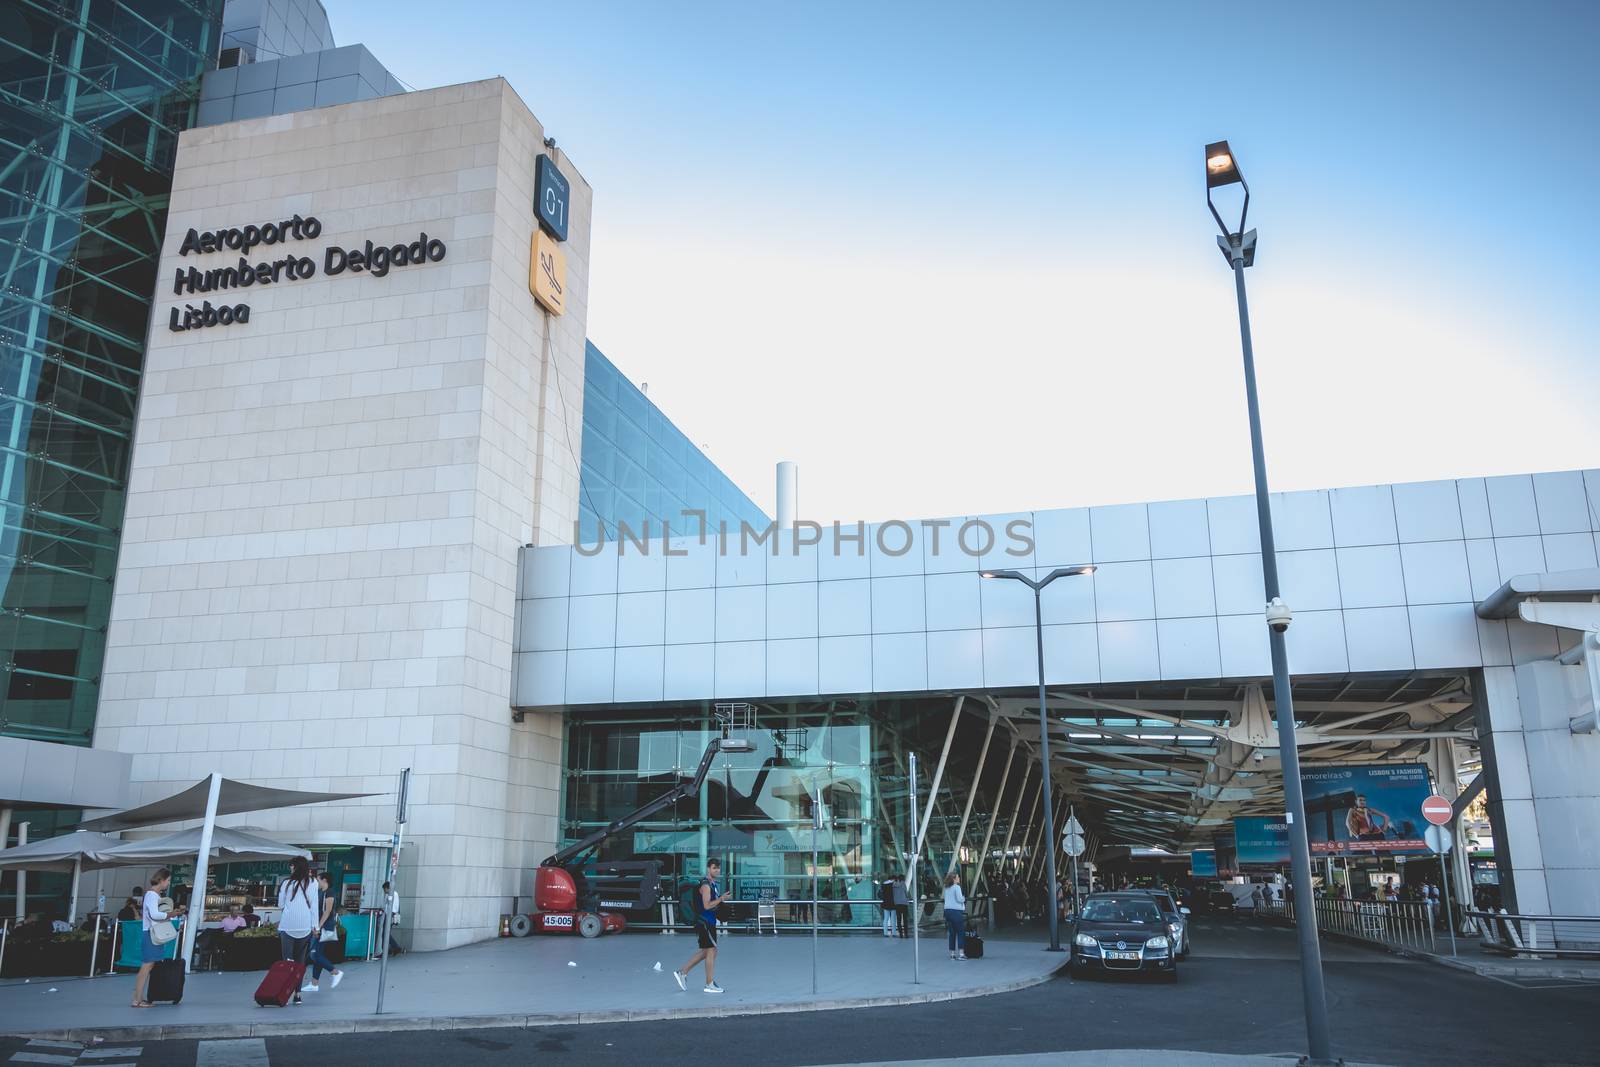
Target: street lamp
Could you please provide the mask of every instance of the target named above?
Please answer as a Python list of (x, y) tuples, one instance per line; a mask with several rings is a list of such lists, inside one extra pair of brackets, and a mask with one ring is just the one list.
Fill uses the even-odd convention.
[[(1254, 264), (1256, 230), (1244, 231), (1250, 192), (1227, 140), (1205, 146), (1207, 203), (1222, 233), (1216, 240), (1234, 273), (1242, 346), (1245, 386), (1251, 438), (1269, 642), (1293, 878), (1299, 905), (1294, 910), (1301, 958), (1303, 993), (1310, 1056), (1300, 1062), (1318, 1065), (1341, 1062), (1332, 1058), (1326, 1000), (1315, 912), (1311, 905), (1311, 869), (1285, 635), (1293, 617), (1280, 593), (1243, 269)], [(1229, 229), (1212, 199), (1212, 190), (1236, 183), (1245, 191), (1238, 227)]]
[(1049, 951), (1056, 952), (1062, 951), (1059, 939), (1057, 899), (1058, 888), (1055, 855), (1057, 845), (1054, 832), (1051, 787), (1042, 622), (1041, 592), (1044, 588), (1059, 578), (1092, 574), (1096, 568), (1092, 565), (1077, 565), (1057, 568), (1038, 581), (1017, 570), (992, 570), (979, 572), (985, 578), (1017, 580), (1025, 584), (1034, 592), (1035, 604), (1039, 694), (1040, 740), (1040, 755), (1042, 767), (1042, 804), (1045, 816), (1044, 838), (1049, 882), (1048, 910), (1050, 937)]

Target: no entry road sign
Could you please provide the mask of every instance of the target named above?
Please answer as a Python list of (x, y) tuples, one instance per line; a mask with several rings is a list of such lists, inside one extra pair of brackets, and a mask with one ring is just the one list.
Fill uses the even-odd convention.
[(1436, 794), (1428, 797), (1422, 804), (1421, 812), (1424, 818), (1431, 824), (1441, 826), (1449, 823), (1452, 817), (1453, 808), (1451, 802), (1442, 796)]

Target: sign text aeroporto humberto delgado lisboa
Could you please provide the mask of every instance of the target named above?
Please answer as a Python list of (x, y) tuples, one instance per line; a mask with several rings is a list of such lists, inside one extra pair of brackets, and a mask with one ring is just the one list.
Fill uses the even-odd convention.
[[(295, 215), (285, 221), (209, 231), (189, 229), (180, 247), (179, 255), (216, 253), (228, 250), (240, 252), (237, 265), (202, 270), (192, 267), (176, 269), (173, 290), (176, 295), (211, 293), (306, 279), (316, 275), (317, 263), (310, 257), (294, 255), (251, 263), (247, 255), (258, 246), (318, 238), (323, 230), (319, 218)], [(378, 279), (386, 276), (392, 268), (442, 261), (448, 252), (445, 243), (422, 232), (416, 241), (379, 246), (367, 239), (362, 247), (343, 248), (333, 244), (323, 249), (323, 272), (330, 276), (347, 272), (367, 272)], [(250, 305), (243, 303), (215, 305), (204, 299), (200, 308), (190, 304), (170, 308), (168, 330), (176, 331), (249, 322)]]

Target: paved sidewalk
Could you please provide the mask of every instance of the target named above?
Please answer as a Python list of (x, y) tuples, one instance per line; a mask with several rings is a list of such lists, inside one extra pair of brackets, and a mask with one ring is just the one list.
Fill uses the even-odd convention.
[[(1088, 1067), (1236, 1067), (1280, 1067), (1293, 1061), (1296, 1057), (1208, 1053), (1166, 1049), (1121, 1049), (1117, 1050), (1085, 1050), (963, 1058), (911, 1060), (829, 1066), (834, 1067), (1063, 1067), (1080, 1063)], [(1344, 1061), (1344, 1067), (1379, 1067), (1372, 1064)]]
[(445, 952), (400, 955), (390, 961), (384, 1016), (375, 1016), (378, 962), (350, 964), (340, 988), (332, 990), (327, 981), (299, 1007), (258, 1008), (251, 997), (262, 973), (197, 973), (189, 977), (182, 1004), (131, 1009), (132, 976), (5, 983), (0, 989), (0, 1032), (79, 1039), (160, 1039), (549, 1024), (732, 1015), (913, 1003), (1009, 991), (1045, 981), (1066, 956), (1043, 951), (1041, 937), (989, 937), (984, 959), (957, 963), (948, 958), (942, 939), (921, 941), (921, 984), (912, 984), (912, 942), (865, 935), (822, 937), (818, 947), (818, 995), (811, 994), (811, 939), (804, 934), (726, 936), (719, 954), (717, 977), (727, 993), (703, 994), (703, 980), (691, 979), (688, 993), (679, 990), (669, 973), (695, 951), (694, 937), (638, 933), (586, 941), (576, 937), (538, 937), (487, 942)]

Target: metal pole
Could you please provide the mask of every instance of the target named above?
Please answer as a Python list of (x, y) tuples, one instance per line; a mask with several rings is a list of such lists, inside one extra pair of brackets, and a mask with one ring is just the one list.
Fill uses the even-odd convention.
[[(991, 813), (986, 832), (979, 850), (976, 870), (973, 881), (973, 894), (979, 894), (980, 884), (984, 884), (984, 873), (993, 833), (995, 828), (1013, 760), (1017, 749), (1017, 740), (1013, 734), (999, 788), (991, 807)], [(993, 902), (991, 898), (991, 916), (993, 913)]]
[[(1457, 955), (1456, 933), (1453, 920), (1453, 911), (1451, 899), (1451, 882), (1449, 874), (1448, 852), (1441, 852), (1439, 856), (1441, 870), (1443, 881), (1443, 893), (1447, 923), (1450, 931), (1451, 951), (1453, 957)], [(1450, 831), (1453, 835), (1454, 829), (1452, 824)]]
[[(964, 807), (950, 862), (946, 874), (957, 870), (959, 863), (959, 854), (965, 843), (965, 836), (980, 780), (985, 764), (996, 722), (996, 716), (992, 711), (978, 758), (977, 765)], [(975, 879), (971, 888), (976, 895), (977, 888)]]
[(82, 868), (82, 856), (75, 857), (70, 887), (69, 913), (67, 920), (70, 925), (76, 926)]
[[(396, 825), (392, 838), (388, 880), (392, 892), (398, 893), (398, 866), (405, 824), (408, 787), (411, 770), (409, 766), (401, 772), (399, 781), (396, 814)], [(392, 921), (392, 911), (388, 894), (384, 894), (383, 903), (382, 943), (383, 951), (380, 960), (379, 981), (375, 1014), (381, 1014), (383, 1010), (387, 966), (389, 958), (389, 940)]]
[(921, 836), (913, 836), (915, 851), (919, 857), (933, 812), (965, 699), (965, 695), (957, 697), (944, 743), (931, 785), (926, 808), (922, 815), (921, 828)]
[(1039, 689), (1039, 709), (1042, 779), (1045, 813), (1044, 840), (1049, 882), (1047, 899), (1050, 939), (1048, 951), (1055, 952), (1062, 951), (1059, 939), (1058, 918), (1056, 903), (1058, 892), (1055, 837), (1052, 799), (1042, 622), (1042, 585), (1034, 587), (1036, 614), (1036, 631)]
[(812, 991), (814, 996), (818, 991), (818, 904), (819, 896), (818, 873), (818, 832), (821, 819), (821, 799), (820, 788), (817, 788), (813, 797), (813, 804), (811, 834), (812, 900), (811, 914), (812, 918)]
[(219, 772), (212, 772), (206, 808), (197, 857), (188, 911), (184, 917), (182, 943), (183, 960), (185, 973), (190, 971), (199, 927), (203, 921), (210, 850), (220, 796), (221, 776)]
[[(1078, 857), (1080, 850), (1072, 854), (1072, 882), (1070, 898), (1073, 904), (1073, 912), (1076, 917), (1077, 900), (1080, 890), (1079, 886)], [(1078, 826), (1075, 814), (1075, 805), (1069, 809), (1069, 828)]]
[[(1293, 877), (1300, 892), (1310, 892), (1311, 868), (1286, 642), (1283, 631), (1269, 626), (1275, 711), (1277, 719)], [(1271, 512), (1244, 277), (1244, 238), (1238, 235), (1228, 240), (1235, 279), (1250, 430), (1265, 594), (1269, 603), (1280, 595)], [(1330, 1032), (1316, 920), (1314, 909), (1302, 909), (1296, 917), (1310, 1063), (1333, 1063)]]
[[(910, 919), (913, 944), (913, 984), (920, 984), (919, 961), (920, 892), (917, 867), (920, 848), (914, 845), (914, 850), (907, 858), (907, 881), (911, 896), (912, 907)], [(909, 756), (909, 777), (910, 841), (917, 842), (917, 786), (916, 777), (917, 759), (914, 751)]]

